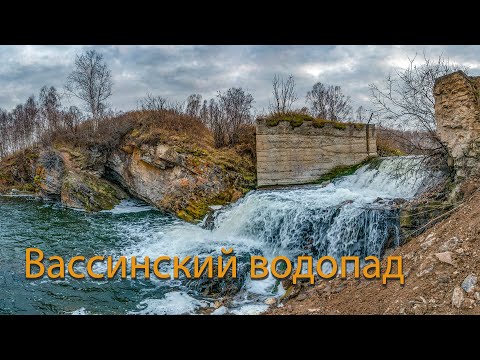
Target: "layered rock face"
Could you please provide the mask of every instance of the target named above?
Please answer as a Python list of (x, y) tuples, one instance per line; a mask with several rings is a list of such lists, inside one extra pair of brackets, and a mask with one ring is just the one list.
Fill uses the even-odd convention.
[(120, 184), (133, 195), (161, 209), (169, 210), (176, 213), (179, 217), (189, 220), (197, 219), (203, 216), (208, 210), (208, 205), (223, 204), (236, 200), (242, 196), (241, 187), (241, 176), (227, 170), (218, 164), (208, 161), (206, 153), (181, 153), (173, 147), (164, 144), (150, 145), (143, 144), (139, 148), (132, 144), (127, 144), (112, 152), (106, 163), (107, 174), (109, 178)]
[(39, 194), (44, 197), (60, 200), (65, 205), (73, 208), (84, 209), (88, 211), (95, 211), (111, 209), (123, 199), (127, 198), (127, 194), (116, 185), (100, 177), (102, 175), (94, 171), (84, 171), (78, 161), (72, 159), (72, 153), (66, 150), (57, 150), (49, 149), (40, 152), (35, 170), (34, 182)]
[(437, 132), (441, 141), (448, 147), (450, 158), (456, 171), (457, 180), (463, 180), (470, 176), (480, 174), (480, 161), (478, 161), (480, 156), (480, 105), (479, 101), (480, 89), (480, 77), (469, 77), (460, 71), (438, 78), (434, 86), (435, 106), (435, 114), (437, 125)]
[(250, 178), (227, 159), (213, 157), (205, 150), (180, 148), (162, 143), (154, 144), (138, 144), (126, 141), (118, 148), (114, 149), (107, 154), (103, 154), (95, 149), (73, 149), (65, 147), (40, 151), (33, 170), (34, 176), (33, 181), (37, 194), (45, 198), (60, 200), (65, 206), (92, 211), (111, 209), (121, 201), (130, 195), (145, 201), (162, 210), (173, 213), (183, 219), (190, 221), (201, 219), (210, 209), (210, 205), (223, 205), (237, 200), (247, 191), (255, 185), (255, 178)]
[(264, 119), (258, 119), (257, 124), (256, 143), (257, 155), (257, 177), (259, 186), (297, 184), (308, 183), (316, 180), (337, 166), (349, 166), (359, 163), (368, 157), (377, 155), (375, 125), (336, 123), (325, 123), (321, 128), (315, 127), (312, 121), (306, 121), (300, 126), (293, 128), (288, 121), (281, 121), (275, 126), (269, 126)]

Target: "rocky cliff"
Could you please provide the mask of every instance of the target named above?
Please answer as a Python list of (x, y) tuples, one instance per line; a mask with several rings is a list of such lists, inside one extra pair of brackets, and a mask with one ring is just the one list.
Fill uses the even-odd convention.
[[(125, 129), (113, 143), (109, 138), (109, 147), (100, 141), (85, 143), (61, 139), (51, 147), (26, 150), (0, 162), (0, 191), (8, 191), (13, 188), (34, 192), (39, 196), (59, 200), (66, 206), (94, 211), (112, 208), (128, 196), (136, 197), (162, 210), (173, 213), (188, 221), (200, 220), (209, 210), (209, 205), (222, 205), (236, 200), (256, 185), (255, 166), (251, 151), (240, 145), (233, 148), (214, 149), (210, 132), (199, 123), (190, 123), (193, 132), (184, 124), (177, 128), (162, 114), (136, 112), (122, 117), (119, 125)], [(178, 121), (197, 121), (190, 119), (174, 119)]]

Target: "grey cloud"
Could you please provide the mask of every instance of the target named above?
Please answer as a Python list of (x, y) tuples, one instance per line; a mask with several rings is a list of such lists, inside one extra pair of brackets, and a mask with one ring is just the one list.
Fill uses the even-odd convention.
[[(10, 109), (30, 95), (37, 94), (43, 85), (54, 86), (61, 89), (73, 66), (75, 55), (88, 48), (95, 48), (104, 55), (111, 68), (114, 79), (114, 93), (109, 103), (117, 110), (128, 110), (136, 108), (138, 101), (148, 93), (165, 96), (171, 100), (183, 101), (190, 93), (200, 93), (205, 98), (210, 98), (232, 86), (244, 88), (253, 94), (257, 110), (267, 109), (271, 95), (271, 81), (275, 73), (283, 76), (294, 75), (297, 84), (298, 106), (303, 106), (306, 93), (317, 81), (341, 86), (357, 105), (368, 105), (369, 90), (368, 84), (381, 82), (388, 73), (407, 64), (408, 60), (418, 54), (419, 61), (425, 51), (431, 58), (442, 54), (453, 62), (468, 65), (473, 75), (480, 73), (480, 46), (287, 46), (135, 46), (0, 46), (0, 107)], [(65, 98), (64, 105), (70, 105)]]

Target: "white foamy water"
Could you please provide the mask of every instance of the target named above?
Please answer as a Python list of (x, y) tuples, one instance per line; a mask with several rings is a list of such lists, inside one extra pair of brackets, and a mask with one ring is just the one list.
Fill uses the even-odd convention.
[[(263, 280), (251, 280), (245, 272), (249, 265), (250, 255), (262, 255), (270, 259), (278, 255), (284, 255), (293, 260), (299, 255), (310, 255), (318, 258), (327, 254), (338, 259), (342, 256), (358, 256), (362, 258), (370, 255), (381, 256), (385, 248), (387, 239), (395, 239), (393, 245), (399, 245), (399, 234), (398, 211), (392, 204), (392, 200), (397, 198), (408, 199), (413, 197), (431, 183), (433, 178), (427, 171), (413, 171), (413, 165), (419, 163), (420, 158), (407, 157), (385, 159), (375, 166), (364, 166), (354, 174), (340, 179), (326, 186), (306, 186), (286, 189), (253, 191), (236, 203), (217, 211), (212, 230), (178, 220), (162, 226), (127, 226), (120, 230), (133, 240), (120, 255), (156, 258), (160, 256), (178, 256), (182, 259), (187, 256), (219, 256), (221, 248), (232, 248), (245, 277), (241, 290), (234, 296), (232, 301), (219, 313), (254, 314), (267, 310), (262, 301), (268, 297), (280, 297), (285, 291), (277, 280), (270, 276)], [(190, 290), (189, 294), (183, 291), (168, 292), (161, 298), (151, 298), (140, 303), (138, 313), (147, 314), (175, 314), (194, 313), (201, 307), (208, 306), (201, 289), (184, 280), (166, 281), (155, 280), (158, 285)], [(173, 265), (168, 268), (173, 276)]]
[(82, 307), (83, 308), (80, 308), (76, 310), (75, 310), (70, 314), (75, 315), (89, 315), (89, 313), (86, 309)]
[(130, 314), (153, 315), (161, 315), (184, 314), (195, 314), (195, 310), (201, 307), (206, 307), (210, 305), (205, 301), (200, 301), (182, 292), (170, 292), (165, 294), (164, 298), (160, 299), (148, 299), (141, 302), (137, 307), (140, 310)]
[(125, 214), (157, 210), (153, 207), (145, 203), (132, 199), (127, 199), (121, 201), (119, 205), (115, 206), (112, 210), (106, 210), (100, 211), (105, 213), (120, 214)]

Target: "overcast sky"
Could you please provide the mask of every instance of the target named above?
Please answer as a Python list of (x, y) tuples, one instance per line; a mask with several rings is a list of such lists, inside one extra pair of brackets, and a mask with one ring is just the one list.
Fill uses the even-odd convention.
[[(429, 57), (436, 57), (442, 54), (453, 62), (468, 66), (470, 75), (480, 75), (480, 46), (319, 46), (276, 46), (264, 45), (246, 46), (242, 45), (222, 46), (34, 46), (0, 46), (0, 108), (11, 110), (16, 104), (24, 102), (31, 93), (37, 95), (43, 85), (54, 86), (63, 91), (63, 85), (74, 64), (75, 55), (93, 47), (102, 53), (111, 69), (114, 81), (113, 94), (109, 102), (115, 110), (128, 110), (136, 108), (139, 100), (148, 93), (165, 97), (170, 100), (184, 101), (189, 94), (198, 93), (208, 99), (231, 87), (242, 87), (254, 96), (256, 109), (268, 108), (271, 95), (271, 81), (275, 73), (284, 76), (293, 75), (296, 81), (299, 100), (296, 105), (303, 106), (306, 93), (314, 83), (320, 81), (326, 84), (340, 85), (346, 94), (350, 95), (355, 106), (368, 105), (369, 97), (368, 84), (382, 81), (388, 73), (408, 64), (408, 59), (418, 54), (420, 59), (425, 51)], [(64, 105), (72, 104), (64, 98)]]

